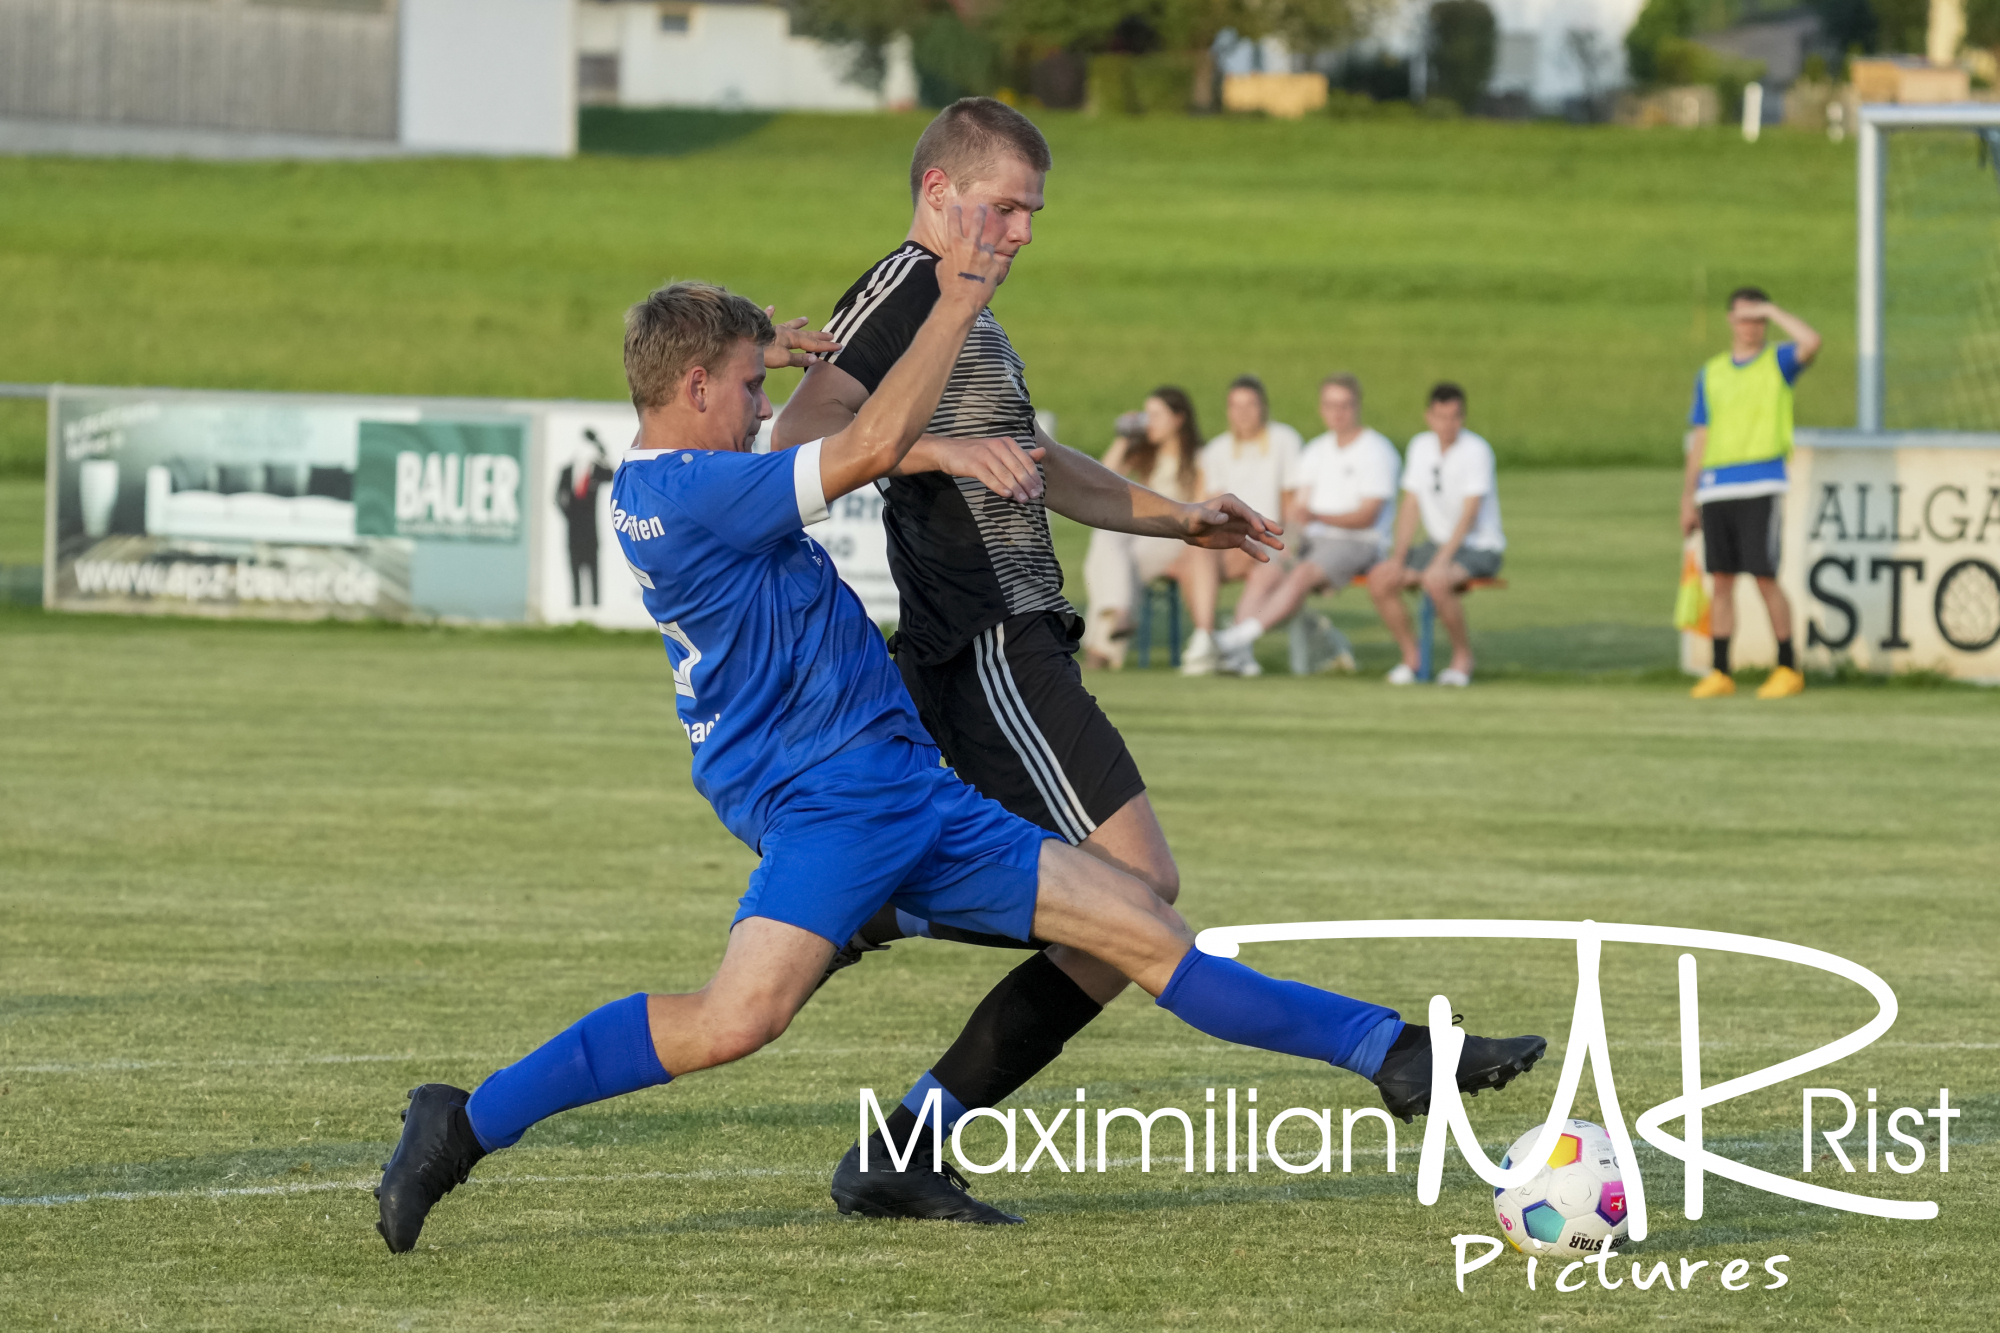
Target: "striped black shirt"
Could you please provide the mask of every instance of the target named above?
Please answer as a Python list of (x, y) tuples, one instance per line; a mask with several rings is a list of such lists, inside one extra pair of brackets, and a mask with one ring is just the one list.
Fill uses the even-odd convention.
[[(984, 629), (1019, 614), (1051, 610), (1074, 616), (1062, 594), (1063, 575), (1052, 546), (1046, 510), (1040, 499), (1023, 505), (994, 493), (978, 480), (928, 473), (882, 480), (890, 564), (900, 597), (899, 649), (930, 665), (955, 657)], [(844, 345), (826, 358), (873, 393), (909, 346), (939, 297), (935, 253), (908, 241), (865, 273), (839, 301), (825, 330)], [(956, 439), (1009, 435), (1026, 447), (1033, 445), (1035, 418), (1021, 359), (990, 309), (984, 309), (967, 338), (927, 432)]]

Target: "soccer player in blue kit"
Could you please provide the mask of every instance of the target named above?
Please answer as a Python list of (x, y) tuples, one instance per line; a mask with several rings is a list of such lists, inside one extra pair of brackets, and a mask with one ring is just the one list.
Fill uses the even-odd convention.
[[(967, 335), (1007, 270), (995, 248), (1005, 224), (983, 208), (953, 211), (937, 273), (939, 298), (909, 347), (846, 430), (777, 454), (749, 453), (771, 406), (763, 391), (764, 371), (813, 339), (720, 287), (683, 281), (656, 292), (628, 315), (625, 360), (642, 431), (613, 481), (613, 520), (669, 654), (679, 715), (693, 750), (692, 779), (728, 829), (760, 853), (715, 976), (694, 994), (636, 994), (603, 1006), (468, 1093), (436, 1082), (412, 1090), (400, 1142), (381, 1179), (378, 1230), (394, 1253), (413, 1249), (429, 1212), (481, 1160), (548, 1116), (743, 1058), (779, 1037), (818, 985), (835, 951), (885, 905), (970, 931), (1068, 944), (1117, 968), (1179, 1018), (1215, 1038), (1323, 1061), (1373, 1079), (1388, 1097), (1429, 1090), (1430, 1044), (1392, 1010), (1264, 974), (1194, 949), (1188, 926), (1142, 882), (980, 795), (941, 764), (877, 628), (804, 528), (827, 517), (827, 502), (889, 474), (925, 430)], [(1499, 1087), (1541, 1057), (1543, 1038), (1467, 1039), (1457, 1078), (1463, 1087)], [(1258, 555), (1277, 538), (1219, 510), (1211, 521)]]

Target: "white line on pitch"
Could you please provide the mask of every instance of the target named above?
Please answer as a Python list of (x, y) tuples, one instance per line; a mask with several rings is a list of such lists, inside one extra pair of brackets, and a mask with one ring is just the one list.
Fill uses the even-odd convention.
[[(378, 1182), (376, 1178), (359, 1181), (327, 1181), (240, 1187), (137, 1191), (110, 1191), (6, 1198), (0, 1196), (0, 1207), (54, 1206), (103, 1201), (112, 1202), (276, 1196), (372, 1189)], [(806, 1168), (742, 1168), (687, 1172), (645, 1172), (602, 1175), (513, 1175), (467, 1180), (467, 1186), (522, 1184), (604, 1184), (655, 1181), (688, 1181), (821, 1174)]]

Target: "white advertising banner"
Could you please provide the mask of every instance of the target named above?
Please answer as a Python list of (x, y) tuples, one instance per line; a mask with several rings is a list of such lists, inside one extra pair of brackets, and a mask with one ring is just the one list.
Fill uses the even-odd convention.
[[(553, 624), (587, 623), (610, 629), (654, 629), (609, 519), (611, 482), (617, 464), (638, 434), (636, 410), (623, 403), (536, 404), (540, 444), (533, 492), (543, 520), (534, 565), (534, 601), (540, 621)], [(836, 568), (878, 623), (894, 623), (898, 616), (898, 598), (889, 571), (882, 496), (871, 487), (831, 502), (829, 519), (808, 531), (832, 556)], [(769, 449), (769, 423), (757, 450)]]
[(542, 520), (533, 569), (533, 599), (540, 621), (552, 624), (589, 623), (606, 629), (654, 629), (611, 523), (611, 483), (616, 465), (638, 435), (637, 413), (628, 403), (545, 404), (538, 409), (541, 443), (532, 494)]
[(1793, 455), (1780, 576), (1793, 604), (1804, 666), (1828, 669), (1843, 660), (1870, 671), (1932, 670), (1963, 679), (2000, 681), (2000, 435), (1847, 436), (1844, 432), (1800, 432), (1803, 442)]

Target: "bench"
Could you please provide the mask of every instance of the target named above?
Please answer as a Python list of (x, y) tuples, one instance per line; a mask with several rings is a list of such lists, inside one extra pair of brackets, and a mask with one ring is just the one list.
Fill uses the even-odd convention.
[[(1419, 682), (1430, 682), (1433, 676), (1433, 647), (1436, 613), (1431, 597), (1426, 593), (1421, 600), (1419, 611), (1419, 664), (1416, 675)], [(1505, 589), (1508, 585), (1504, 578), (1474, 578), (1465, 585), (1463, 592), (1468, 593), (1477, 589)]]
[[(1178, 584), (1169, 579), (1160, 579), (1148, 584), (1142, 591), (1134, 633), (1138, 667), (1149, 666), (1153, 634), (1154, 603), (1156, 598), (1164, 600), (1169, 664), (1177, 668), (1180, 664), (1181, 651), (1180, 598)], [(1433, 653), (1436, 613), (1431, 598), (1426, 593), (1421, 600), (1418, 619), (1419, 665), (1416, 673), (1418, 681), (1429, 682), (1433, 676)], [(1473, 578), (1463, 587), (1466, 593), (1476, 590), (1504, 590), (1509, 586), (1505, 577)], [(1349, 586), (1366, 586), (1366, 575), (1355, 576)], [(1295, 615), (1294, 627), (1301, 623)]]
[[(1424, 594), (1420, 602), (1418, 622), (1419, 664), (1416, 674), (1418, 681), (1429, 682), (1433, 676), (1433, 651), (1436, 615), (1434, 606), (1428, 594)], [(1462, 590), (1467, 593), (1478, 589), (1503, 590), (1508, 587), (1507, 579), (1500, 577), (1470, 579)], [(1355, 577), (1349, 586), (1365, 587), (1368, 577), (1364, 574)]]
[(1140, 601), (1134, 627), (1137, 667), (1149, 667), (1153, 633), (1154, 602), (1156, 598), (1164, 598), (1169, 666), (1178, 668), (1181, 661), (1181, 601), (1178, 583), (1162, 577), (1149, 583), (1140, 591)]

